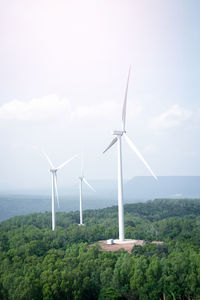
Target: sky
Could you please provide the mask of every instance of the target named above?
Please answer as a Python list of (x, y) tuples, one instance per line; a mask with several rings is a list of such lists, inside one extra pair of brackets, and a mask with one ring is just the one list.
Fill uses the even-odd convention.
[[(0, 20), (0, 157), (1, 169), (0, 190), (41, 189), (50, 186), (49, 164), (41, 152), (43, 148), (56, 166), (83, 150), (85, 175), (88, 180), (117, 179), (117, 149), (114, 145), (105, 155), (101, 154), (112, 139), (112, 130), (121, 130), (121, 114), (129, 66), (131, 65), (131, 72), (127, 104), (127, 133), (158, 176), (200, 175), (200, 141), (199, 137), (200, 125), (200, 62), (199, 58), (200, 48), (200, 21), (199, 17), (200, 5), (199, 0), (150, 0), (84, 0), (34, 0), (1, 0)], [(125, 180), (133, 177), (151, 175), (123, 140), (123, 173)], [(75, 159), (59, 172), (59, 186), (77, 185), (80, 173), (80, 157)]]

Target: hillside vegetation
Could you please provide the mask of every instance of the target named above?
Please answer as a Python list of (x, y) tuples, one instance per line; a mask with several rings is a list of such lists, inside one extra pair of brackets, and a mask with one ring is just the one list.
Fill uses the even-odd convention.
[(25, 300), (38, 299), (52, 300), (67, 299), (138, 299), (142, 300), (149, 299), (200, 299), (200, 200), (165, 200), (149, 201), (145, 203), (129, 204), (125, 205), (125, 238), (143, 239), (149, 242), (155, 240), (164, 241), (163, 245), (148, 244), (141, 246), (134, 247), (131, 254), (121, 250), (114, 252), (106, 252), (99, 249), (98, 245), (92, 247), (88, 245), (98, 241), (118, 237), (118, 219), (117, 207), (113, 207), (99, 210), (90, 210), (83, 212), (85, 226), (79, 226), (79, 212), (57, 213), (57, 226), (55, 231), (51, 232), (51, 216), (49, 212), (32, 214), (25, 216), (14, 217), (0, 224), (0, 299)]

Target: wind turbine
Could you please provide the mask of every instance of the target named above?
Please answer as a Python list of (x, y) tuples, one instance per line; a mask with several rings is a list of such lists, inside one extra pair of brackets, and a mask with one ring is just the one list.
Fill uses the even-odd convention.
[(76, 157), (78, 156), (76, 155), (74, 156), (60, 165), (56, 168), (54, 166), (52, 162), (46, 153), (43, 151), (44, 156), (45, 156), (48, 161), (51, 168), (50, 170), (49, 170), (51, 174), (52, 184), (52, 229), (54, 232), (55, 228), (55, 221), (56, 223), (55, 216), (55, 197), (57, 200), (58, 207), (60, 207), (59, 204), (58, 192), (57, 183), (57, 171), (61, 169), (72, 160)]
[(81, 155), (81, 176), (79, 178), (79, 188), (80, 204), (80, 224), (78, 225), (84, 225), (83, 223), (82, 208), (82, 183), (84, 182), (92, 191), (96, 192), (94, 188), (88, 183), (84, 176), (83, 167), (83, 158)]
[(127, 82), (123, 107), (122, 114), (122, 130), (118, 131), (113, 131), (114, 138), (109, 145), (104, 151), (103, 153), (104, 153), (109, 149), (117, 142), (118, 146), (118, 211), (119, 237), (119, 241), (122, 242), (124, 241), (124, 217), (123, 196), (123, 183), (122, 164), (122, 154), (121, 139), (123, 135), (125, 139), (125, 140), (129, 146), (136, 154), (146, 167), (154, 178), (157, 180), (157, 178), (148, 164), (145, 160), (142, 155), (127, 135), (126, 132), (125, 128), (126, 122), (126, 113), (127, 99), (129, 80), (130, 75), (131, 67), (129, 69)]

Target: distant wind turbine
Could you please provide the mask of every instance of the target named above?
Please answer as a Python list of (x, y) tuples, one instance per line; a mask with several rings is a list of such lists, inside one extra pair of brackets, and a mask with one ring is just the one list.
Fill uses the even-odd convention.
[(113, 134), (115, 137), (104, 151), (103, 153), (104, 153), (109, 149), (117, 142), (118, 142), (118, 208), (119, 230), (119, 241), (122, 242), (124, 241), (124, 217), (123, 196), (123, 183), (122, 164), (122, 156), (121, 139), (123, 135), (125, 139), (125, 140), (129, 146), (136, 154), (146, 167), (154, 178), (157, 180), (157, 178), (148, 164), (145, 160), (142, 155), (127, 135), (126, 132), (125, 128), (126, 122), (126, 115), (127, 99), (129, 80), (130, 75), (131, 67), (129, 69), (127, 83), (125, 92), (125, 96), (122, 113), (122, 130), (120, 131), (113, 131)]
[(58, 193), (57, 182), (57, 171), (61, 169), (72, 160), (76, 157), (79, 155), (77, 155), (73, 156), (73, 157), (66, 161), (56, 168), (54, 166), (52, 162), (46, 153), (43, 151), (44, 156), (45, 156), (48, 161), (51, 168), (49, 171), (50, 171), (52, 180), (52, 229), (54, 232), (56, 224), (54, 223), (56, 222), (55, 217), (55, 196), (57, 200), (58, 207), (60, 206), (59, 203)]
[(82, 183), (84, 182), (92, 191), (96, 192), (94, 188), (88, 183), (84, 176), (83, 165), (83, 158), (81, 155), (81, 176), (79, 178), (79, 187), (80, 203), (80, 224), (78, 225), (84, 225), (83, 223), (82, 208)]

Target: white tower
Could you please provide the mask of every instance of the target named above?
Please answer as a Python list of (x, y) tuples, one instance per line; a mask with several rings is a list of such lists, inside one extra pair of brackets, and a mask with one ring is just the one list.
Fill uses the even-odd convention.
[(128, 136), (127, 136), (125, 128), (126, 122), (126, 112), (127, 100), (128, 88), (130, 73), (131, 68), (129, 68), (129, 70), (127, 82), (123, 107), (122, 114), (122, 131), (113, 131), (113, 134), (115, 137), (110, 144), (104, 151), (103, 153), (104, 153), (109, 149), (117, 142), (118, 146), (118, 214), (119, 236), (119, 241), (122, 242), (124, 241), (124, 216), (123, 195), (123, 182), (122, 161), (122, 147), (121, 143), (122, 137), (123, 136), (130, 147), (136, 154), (144, 164), (150, 172), (153, 177), (157, 180), (156, 176), (153, 172), (150, 167), (144, 159), (142, 155), (135, 146)]
[(78, 225), (84, 225), (83, 222), (82, 206), (82, 183), (84, 182), (92, 191), (96, 192), (94, 188), (90, 185), (86, 179), (85, 180), (83, 169), (83, 158), (81, 155), (81, 176), (79, 178), (79, 190), (80, 206), (80, 224)]

